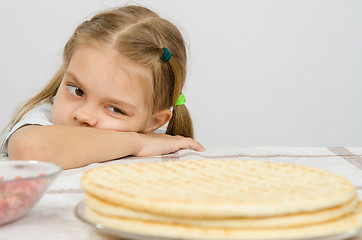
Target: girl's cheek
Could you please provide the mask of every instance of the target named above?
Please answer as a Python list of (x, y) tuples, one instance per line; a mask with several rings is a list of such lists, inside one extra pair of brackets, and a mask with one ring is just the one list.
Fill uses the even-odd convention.
[(54, 124), (59, 124), (59, 120), (58, 116), (57, 111), (53, 108), (51, 119), (51, 122)]
[(52, 110), (51, 121), (54, 124), (70, 124), (70, 120), (72, 119), (71, 109), (70, 111), (69, 106), (67, 108), (67, 104), (62, 104), (59, 102), (54, 102)]
[(128, 131), (137, 132), (138, 129), (136, 127), (134, 122), (125, 120), (118, 119), (114, 119), (109, 117), (105, 117), (105, 118), (100, 120), (99, 123), (98, 128), (106, 129), (124, 132)]
[(56, 108), (53, 106), (55, 105), (53, 105), (51, 117), (51, 122), (54, 124), (58, 123), (57, 122), (56, 112)]

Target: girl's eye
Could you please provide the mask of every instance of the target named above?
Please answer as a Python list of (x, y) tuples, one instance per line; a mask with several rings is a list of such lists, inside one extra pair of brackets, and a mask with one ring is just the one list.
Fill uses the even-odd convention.
[(109, 110), (117, 114), (128, 115), (126, 113), (118, 108), (110, 106), (111, 107), (106, 108)]
[(71, 94), (72, 94), (76, 96), (83, 96), (84, 94), (83, 90), (75, 86), (73, 86), (69, 85), (68, 88)]

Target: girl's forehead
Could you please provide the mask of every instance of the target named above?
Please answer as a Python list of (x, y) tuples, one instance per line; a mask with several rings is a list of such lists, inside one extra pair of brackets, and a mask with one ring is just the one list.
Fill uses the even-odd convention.
[(89, 84), (92, 83), (94, 86), (98, 85), (100, 91), (103, 89), (108, 89), (108, 91), (113, 92), (118, 89), (126, 88), (130, 91), (143, 92), (144, 100), (148, 102), (151, 101), (153, 85), (153, 74), (151, 68), (138, 63), (119, 53), (112, 49), (103, 48), (103, 49), (92, 47), (81, 47), (74, 52), (67, 69), (66, 72), (71, 73), (77, 77), (80, 82), (85, 81)]
[(153, 73), (151, 68), (136, 62), (124, 55), (111, 48), (102, 47), (104, 48), (84, 46), (77, 49), (73, 54), (71, 58), (69, 63), (68, 68), (75, 68), (80, 71), (83, 70), (87, 71), (96, 72), (101, 75), (107, 75), (111, 74), (116, 75), (123, 75), (123, 77), (139, 79), (152, 84), (153, 80)]
[(76, 57), (86, 57), (84, 56), (93, 57), (97, 57), (101, 59), (102, 61), (107, 62), (113, 62), (117, 64), (121, 67), (121, 66), (126, 65), (133, 68), (136, 68), (145, 72), (152, 74), (152, 70), (150, 66), (146, 66), (133, 60), (115, 49), (108, 44), (105, 44), (104, 46), (92, 44), (93, 45), (87, 44), (88, 45), (84, 44), (81, 45), (75, 49), (71, 57), (70, 62)]

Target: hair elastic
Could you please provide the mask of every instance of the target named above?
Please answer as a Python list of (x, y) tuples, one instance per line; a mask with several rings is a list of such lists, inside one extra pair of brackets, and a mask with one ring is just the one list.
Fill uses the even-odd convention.
[(182, 105), (184, 105), (186, 103), (186, 99), (183, 93), (181, 93), (178, 98), (175, 104), (175, 106)]
[(161, 57), (161, 58), (164, 62), (168, 62), (171, 58), (172, 56), (170, 52), (166, 47), (162, 47), (163, 51), (164, 51)]

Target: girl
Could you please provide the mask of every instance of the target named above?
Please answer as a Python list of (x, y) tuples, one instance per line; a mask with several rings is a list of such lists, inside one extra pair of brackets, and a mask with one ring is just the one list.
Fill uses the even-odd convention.
[[(90, 20), (80, 24), (65, 46), (63, 54), (63, 65), (44, 89), (25, 104), (10, 122), (11, 131), (7, 134), (2, 151), (8, 154), (9, 159), (30, 159), (57, 163), (65, 169), (83, 166), (91, 163), (111, 160), (130, 155), (139, 156), (150, 156), (170, 153), (183, 148), (189, 148), (203, 152), (203, 147), (193, 139), (193, 130), (190, 116), (184, 102), (182, 91), (186, 73), (186, 50), (182, 36), (175, 26), (148, 9), (137, 6), (127, 6), (100, 13)], [(166, 134), (154, 133), (154, 131), (169, 122)]]

